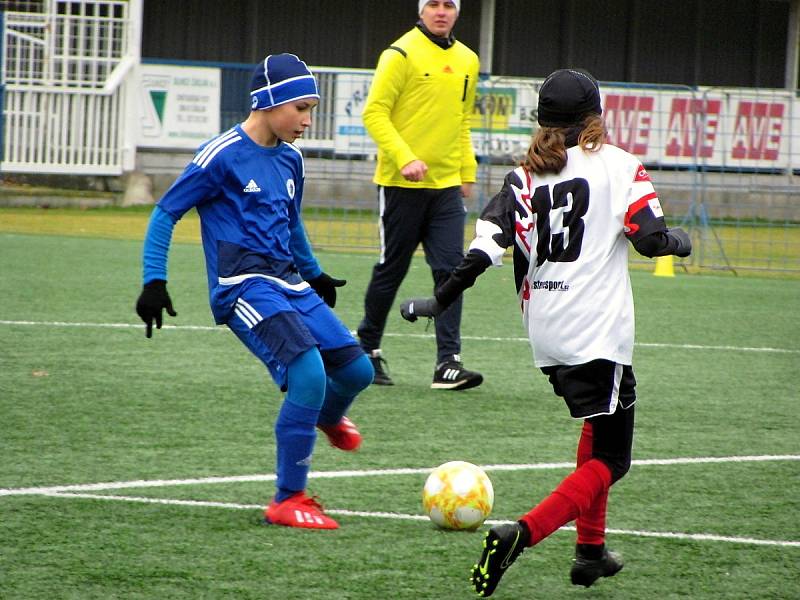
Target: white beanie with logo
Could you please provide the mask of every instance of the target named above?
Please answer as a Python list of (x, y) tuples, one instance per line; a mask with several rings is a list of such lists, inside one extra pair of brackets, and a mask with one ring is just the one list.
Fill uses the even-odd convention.
[[(418, 5), (418, 14), (421, 14), (424, 7), (427, 3), (428, 0), (419, 0)], [(460, 13), (460, 8), (461, 0), (449, 0), (455, 5), (457, 13)]]

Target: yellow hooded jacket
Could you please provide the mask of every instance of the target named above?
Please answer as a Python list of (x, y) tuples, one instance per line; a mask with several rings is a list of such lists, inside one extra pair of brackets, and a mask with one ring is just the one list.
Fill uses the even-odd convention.
[[(479, 68), (479, 57), (465, 45), (457, 41), (447, 49), (441, 48), (416, 27), (400, 38), (381, 54), (363, 112), (363, 123), (378, 147), (378, 160), (373, 181), (380, 186), (439, 189), (475, 181), (477, 166), (470, 135), (470, 122), (474, 104)], [(399, 172), (401, 168), (415, 159), (423, 160), (429, 168), (425, 177), (421, 182), (406, 181)]]

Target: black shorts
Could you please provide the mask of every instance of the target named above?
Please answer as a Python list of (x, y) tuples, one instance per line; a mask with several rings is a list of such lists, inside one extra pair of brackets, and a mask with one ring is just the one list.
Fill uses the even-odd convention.
[(613, 414), (618, 407), (629, 409), (635, 402), (635, 379), (631, 365), (623, 365), (604, 359), (599, 359), (578, 365), (557, 365), (540, 368), (548, 377), (556, 394), (564, 398), (572, 417), (584, 419), (596, 416)]

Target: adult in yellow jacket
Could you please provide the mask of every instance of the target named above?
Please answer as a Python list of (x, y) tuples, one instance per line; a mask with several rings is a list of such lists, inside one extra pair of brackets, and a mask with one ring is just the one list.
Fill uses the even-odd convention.
[[(381, 54), (363, 113), (365, 127), (378, 146), (378, 160), (373, 181), (379, 186), (381, 251), (365, 295), (365, 313), (358, 329), (360, 343), (371, 359), (376, 372), (374, 384), (392, 385), (393, 381), (386, 372), (380, 346), (388, 314), (417, 247), (421, 242), (437, 287), (463, 259), (465, 214), (463, 197), (469, 197), (477, 168), (470, 135), (470, 120), (475, 98), (479, 67), (478, 55), (453, 37), (452, 31), (459, 14), (461, 0), (418, 0), (419, 20), (413, 28), (393, 43)], [(434, 389), (463, 390), (482, 384), (482, 374), (464, 369), (461, 359), (460, 327), (462, 304), (460, 298), (435, 318), (437, 353), (432, 385)]]

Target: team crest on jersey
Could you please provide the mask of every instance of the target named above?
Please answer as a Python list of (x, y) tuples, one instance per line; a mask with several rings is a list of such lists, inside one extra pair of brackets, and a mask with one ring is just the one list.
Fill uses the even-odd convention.
[(649, 175), (644, 167), (640, 164), (637, 171), (636, 175), (633, 182), (651, 181)]
[(286, 184), (286, 188), (290, 199), (293, 199), (295, 195), (295, 184), (294, 180), (290, 178), (291, 179), (287, 179)]

